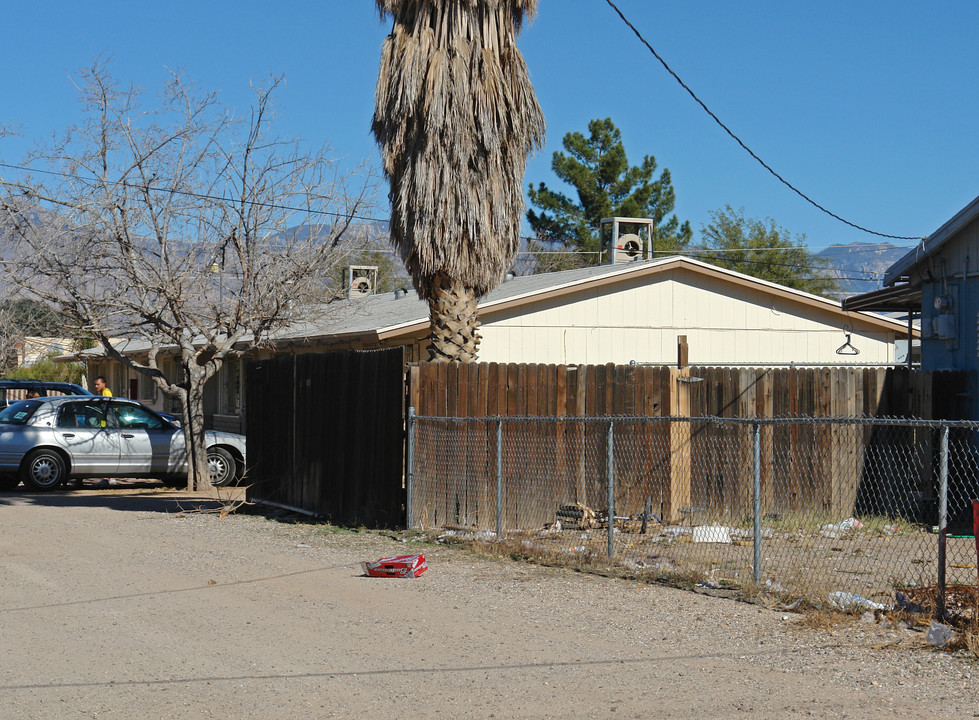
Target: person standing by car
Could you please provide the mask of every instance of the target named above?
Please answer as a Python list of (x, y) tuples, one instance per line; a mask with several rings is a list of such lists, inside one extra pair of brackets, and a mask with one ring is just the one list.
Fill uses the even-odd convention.
[[(94, 385), (95, 394), (99, 396), (112, 397), (113, 395), (111, 391), (107, 386), (105, 377), (100, 375), (95, 378)], [(110, 485), (116, 485), (117, 481), (113, 478), (104, 478), (94, 483), (93, 487), (98, 488), (106, 487)], [(75, 487), (80, 490), (83, 486), (83, 482), (80, 478), (75, 481)], [(103, 422), (103, 426), (106, 424)]]

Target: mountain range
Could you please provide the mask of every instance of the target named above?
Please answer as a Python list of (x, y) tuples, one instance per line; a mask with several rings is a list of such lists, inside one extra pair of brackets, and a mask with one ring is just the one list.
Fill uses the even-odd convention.
[(898, 246), (888, 243), (857, 243), (845, 245), (831, 245), (814, 255), (827, 263), (829, 274), (838, 279), (842, 296), (860, 294), (876, 290), (882, 287), (882, 282), (887, 269), (911, 250), (913, 246)]

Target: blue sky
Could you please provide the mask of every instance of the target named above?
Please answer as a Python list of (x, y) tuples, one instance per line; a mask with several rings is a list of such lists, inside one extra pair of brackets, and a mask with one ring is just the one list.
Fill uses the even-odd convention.
[[(886, 234), (921, 236), (932, 232), (979, 194), (979, 145), (974, 140), (979, 98), (975, 28), (979, 26), (979, 2), (841, 2), (616, 0), (619, 7), (679, 75), (742, 140), (787, 180), (831, 211), (855, 223)], [(157, 90), (167, 67), (181, 69), (201, 86), (219, 91), (227, 105), (244, 109), (250, 98), (249, 83), (282, 73), (287, 84), (278, 97), (280, 133), (327, 145), (351, 168), (364, 161), (380, 164), (369, 130), (380, 47), (391, 23), (379, 20), (372, 0), (158, 2), (154, 3), (38, 1), (6, 4), (0, 46), (0, 124), (17, 124), (23, 136), (0, 142), (0, 161), (17, 162), (30, 144), (71, 123), (78, 108), (71, 77), (100, 53), (108, 55), (117, 78)], [(880, 241), (826, 216), (776, 180), (718, 127), (646, 50), (603, 0), (541, 0), (538, 16), (518, 39), (548, 123), (547, 147), (529, 161), (525, 181), (559, 185), (550, 171), (551, 157), (567, 131), (585, 131), (589, 118), (610, 117), (620, 128), (632, 162), (649, 153), (673, 175), (679, 218), (690, 220), (696, 236), (711, 212), (729, 203), (751, 217), (771, 217), (794, 234), (804, 233), (814, 251), (835, 243)]]

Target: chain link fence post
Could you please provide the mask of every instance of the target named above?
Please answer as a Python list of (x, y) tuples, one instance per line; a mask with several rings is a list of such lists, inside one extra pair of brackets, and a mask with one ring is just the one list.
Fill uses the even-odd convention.
[(613, 559), (614, 555), (614, 447), (614, 422), (610, 421), (607, 434), (607, 490), (608, 546), (608, 557)]
[(756, 585), (760, 585), (761, 581), (761, 472), (761, 424), (756, 422), (753, 426), (753, 455), (754, 459), (753, 470), (753, 580)]
[(943, 426), (940, 431), (939, 486), (938, 511), (938, 535), (937, 604), (936, 611), (938, 620), (944, 622), (946, 593), (946, 569), (948, 476), (949, 432), (948, 426)]
[(502, 514), (503, 510), (502, 505), (503, 481), (502, 444), (502, 419), (498, 419), (496, 425), (496, 531), (498, 540), (502, 539)]
[(406, 528), (409, 529), (413, 527), (414, 518), (413, 513), (414, 469), (414, 458), (415, 440), (416, 420), (414, 407), (408, 407), (407, 428), (406, 467)]

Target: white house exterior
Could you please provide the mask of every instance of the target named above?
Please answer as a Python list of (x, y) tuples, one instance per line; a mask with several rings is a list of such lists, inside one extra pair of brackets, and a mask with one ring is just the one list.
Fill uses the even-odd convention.
[(591, 278), (570, 280), (569, 284), (496, 301), (491, 296), (482, 306), (483, 325), (479, 359), (492, 362), (537, 362), (561, 364), (643, 363), (675, 363), (678, 335), (687, 337), (691, 365), (785, 364), (894, 363), (894, 340), (907, 332), (903, 325), (886, 318), (860, 313), (843, 313), (835, 302), (684, 258), (667, 258), (662, 260), (596, 268)]
[[(894, 341), (907, 335), (905, 324), (883, 316), (861, 312), (844, 312), (836, 302), (687, 258), (674, 257), (657, 260), (608, 265), (510, 279), (480, 301), (481, 337), (479, 360), (490, 362), (577, 364), (675, 363), (678, 336), (687, 336), (690, 364), (704, 365), (894, 363)], [(410, 361), (426, 359), (428, 305), (410, 292), (400, 299), (393, 294), (343, 301), (346, 305), (325, 316), (322, 324), (312, 323), (281, 337), (281, 349), (298, 342), (298, 349), (363, 349), (406, 345)]]

